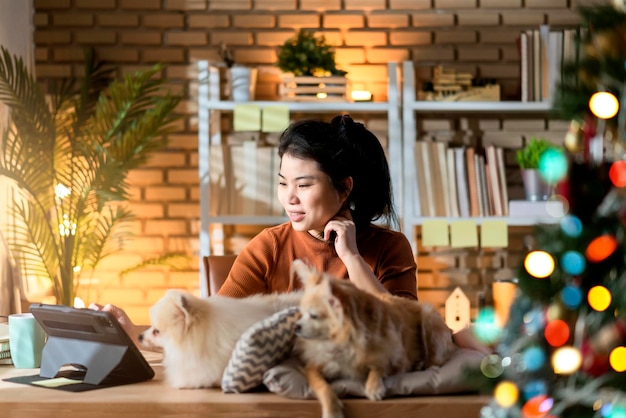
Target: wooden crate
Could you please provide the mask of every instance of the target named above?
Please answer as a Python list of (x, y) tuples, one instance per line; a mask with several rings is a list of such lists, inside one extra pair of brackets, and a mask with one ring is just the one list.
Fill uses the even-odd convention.
[(317, 77), (313, 76), (297, 76), (283, 75), (279, 90), (279, 94), (282, 100), (291, 101), (347, 101), (347, 89), (348, 85), (346, 77), (340, 76)]

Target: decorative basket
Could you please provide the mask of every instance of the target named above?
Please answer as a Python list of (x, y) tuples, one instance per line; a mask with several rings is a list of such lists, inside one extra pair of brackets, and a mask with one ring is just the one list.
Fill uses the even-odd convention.
[(324, 77), (306, 76), (296, 76), (284, 74), (279, 89), (279, 93), (281, 100), (298, 101), (347, 101), (347, 81), (346, 77), (340, 76), (328, 76)]

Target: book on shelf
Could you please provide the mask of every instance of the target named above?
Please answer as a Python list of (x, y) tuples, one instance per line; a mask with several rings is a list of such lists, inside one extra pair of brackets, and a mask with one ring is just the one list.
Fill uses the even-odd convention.
[(466, 147), (460, 147), (458, 148), (454, 148), (455, 158), (456, 180), (458, 195), (460, 217), (470, 217), (470, 206), (469, 189), (467, 172), (466, 153)]
[(493, 208), (492, 214), (496, 216), (504, 216), (502, 192), (502, 184), (499, 173), (496, 148), (492, 143), (485, 148), (486, 156), (486, 166), (488, 182), (488, 188), (490, 195)]
[(501, 194), (501, 204), (503, 212), (503, 216), (508, 216), (508, 184), (506, 174), (504, 153), (504, 149), (501, 147), (496, 147), (496, 158), (498, 169), (498, 175)]
[(447, 148), (446, 153), (448, 176), (448, 180), (449, 188), (448, 190), (450, 202), (451, 217), (460, 217), (459, 201), (457, 189), (456, 163), (455, 156), (455, 152), (453, 148)]
[(426, 142), (431, 160), (431, 167), (432, 171), (431, 176), (433, 180), (433, 194), (435, 202), (435, 216), (439, 216), (446, 217), (450, 216), (450, 208), (448, 189), (447, 171), (446, 162), (446, 143), (439, 141), (430, 141)]
[(426, 141), (416, 141), (415, 146), (415, 150), (416, 172), (418, 180), (417, 184), (421, 215), (425, 217), (431, 217), (436, 216), (432, 174), (429, 149), (428, 145)]
[(479, 182), (478, 177), (478, 173), (476, 169), (475, 150), (472, 146), (471, 147), (466, 148), (466, 168), (468, 188), (470, 215), (472, 217), (477, 217), (481, 216), (480, 209), (480, 201), (478, 187)]
[(563, 63), (574, 59), (578, 53), (576, 39), (578, 29), (556, 29), (544, 24), (535, 29), (526, 30), (521, 32), (519, 38), (521, 97), (521, 102), (544, 101), (552, 101), (559, 81), (561, 78)]

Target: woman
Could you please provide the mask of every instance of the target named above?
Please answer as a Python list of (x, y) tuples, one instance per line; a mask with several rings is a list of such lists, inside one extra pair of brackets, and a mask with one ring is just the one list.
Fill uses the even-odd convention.
[(358, 287), (369, 292), (389, 292), (396, 295), (416, 299), (416, 266), (410, 244), (404, 235), (384, 227), (373, 225), (372, 221), (382, 219), (397, 226), (398, 221), (394, 208), (389, 170), (384, 150), (374, 134), (346, 115), (335, 117), (331, 123), (309, 120), (294, 122), (281, 136), (278, 151), (281, 161), (278, 186), (278, 198), (290, 221), (261, 231), (239, 254), (219, 294), (234, 297), (243, 297), (258, 293), (284, 292), (293, 290), (290, 286), (290, 270), (293, 259), (301, 259), (321, 270), (338, 277), (349, 278)]
[[(244, 297), (259, 293), (286, 292), (300, 288), (299, 283), (290, 284), (291, 263), (295, 259), (300, 259), (334, 276), (351, 280), (358, 287), (371, 293), (384, 292), (417, 300), (416, 265), (410, 244), (404, 234), (373, 223), (382, 220), (389, 226), (398, 226), (398, 220), (393, 204), (392, 188), (388, 164), (381, 143), (363, 124), (354, 122), (349, 115), (335, 117), (330, 123), (311, 120), (298, 121), (289, 126), (281, 136), (278, 151), (281, 161), (278, 186), (278, 198), (289, 218), (287, 223), (265, 229), (252, 239), (236, 258), (228, 277), (218, 293), (223, 296)], [(94, 305), (90, 308), (110, 310), (130, 333), (134, 336), (138, 330), (122, 310), (112, 305), (105, 306)], [(488, 349), (474, 339), (468, 331), (455, 333), (457, 344), (489, 353)]]

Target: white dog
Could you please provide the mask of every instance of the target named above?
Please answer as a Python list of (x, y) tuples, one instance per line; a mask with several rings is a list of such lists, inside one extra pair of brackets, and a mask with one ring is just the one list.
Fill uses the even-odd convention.
[(176, 290), (168, 290), (162, 299), (150, 309), (151, 327), (139, 335), (139, 342), (149, 348), (162, 348), (164, 355), (163, 364), (167, 383), (176, 388), (220, 387), (222, 376), (238, 339), (249, 327), (279, 311), (299, 304), (302, 293), (292, 293), (256, 295), (241, 299), (218, 296), (201, 299), (187, 292)]

